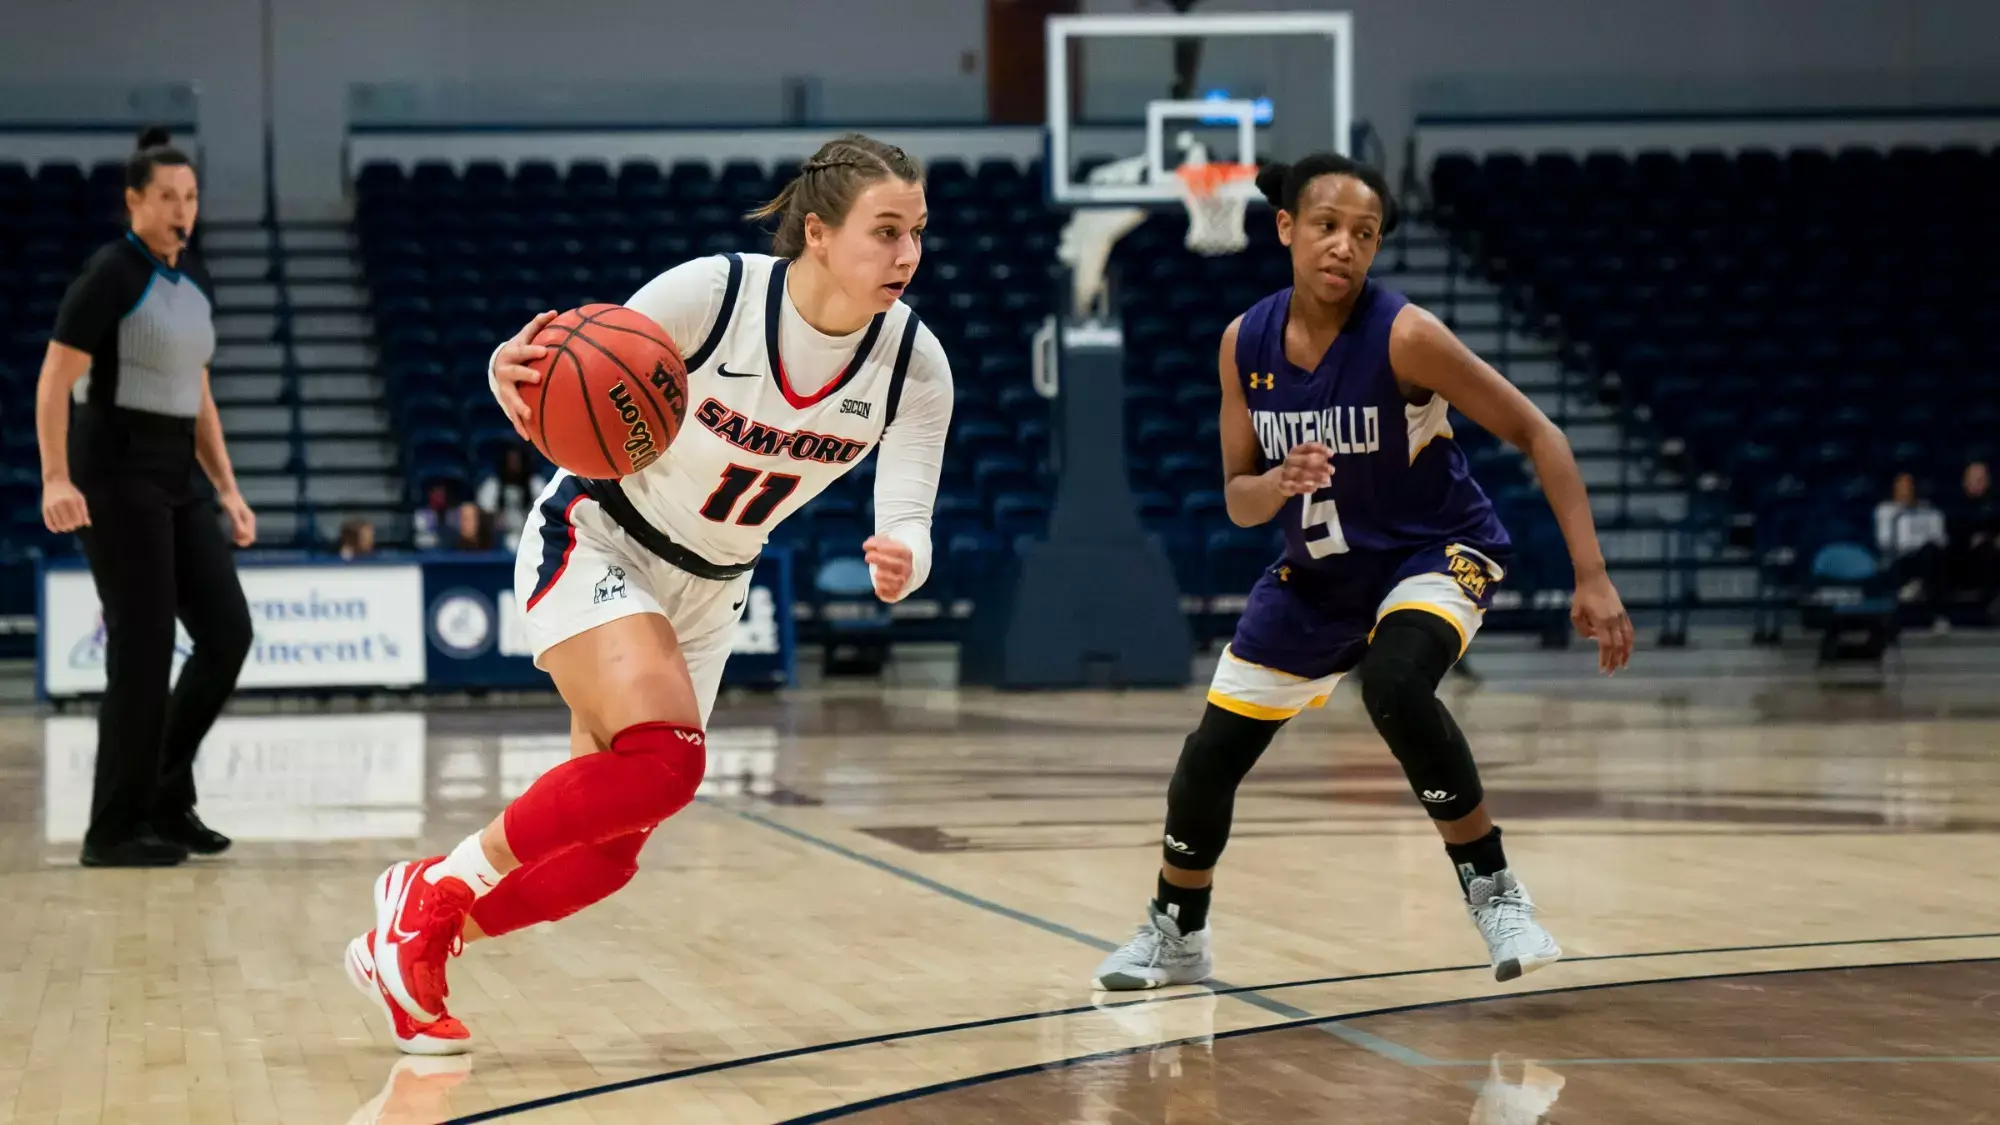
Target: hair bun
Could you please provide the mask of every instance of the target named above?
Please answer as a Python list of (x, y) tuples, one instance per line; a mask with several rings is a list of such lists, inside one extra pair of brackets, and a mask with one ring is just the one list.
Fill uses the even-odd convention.
[(1291, 169), (1290, 163), (1274, 162), (1260, 166), (1255, 179), (1256, 188), (1273, 208), (1283, 207), (1283, 190), (1286, 179)]
[(137, 148), (141, 150), (168, 145), (171, 140), (170, 130), (163, 126), (154, 125), (142, 129), (137, 136)]

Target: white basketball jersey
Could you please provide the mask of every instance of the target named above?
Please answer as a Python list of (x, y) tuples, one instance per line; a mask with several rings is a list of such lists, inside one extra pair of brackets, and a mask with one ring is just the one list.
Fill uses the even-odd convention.
[(919, 329), (917, 317), (901, 302), (873, 319), (841, 372), (819, 389), (803, 395), (787, 382), (778, 342), (788, 260), (749, 254), (729, 257), (730, 285), (705, 341), (680, 341), (688, 362), (687, 414), (679, 433), (659, 459), (619, 483), (638, 513), (674, 542), (719, 565), (742, 563), (757, 556), (771, 530), (854, 466), (874, 448), (894, 413)]

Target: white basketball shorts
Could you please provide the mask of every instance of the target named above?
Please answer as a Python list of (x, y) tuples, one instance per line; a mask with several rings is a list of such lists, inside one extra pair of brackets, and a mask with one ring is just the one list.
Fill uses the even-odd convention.
[(635, 542), (583, 492), (579, 481), (568, 473), (558, 473), (541, 495), (525, 523), (516, 558), (514, 587), (524, 620), (524, 632), (539, 668), (545, 652), (559, 643), (614, 620), (643, 612), (661, 615), (673, 625), (692, 680), (703, 723), (706, 727), (753, 577), (750, 572), (726, 581), (702, 578), (675, 567)]

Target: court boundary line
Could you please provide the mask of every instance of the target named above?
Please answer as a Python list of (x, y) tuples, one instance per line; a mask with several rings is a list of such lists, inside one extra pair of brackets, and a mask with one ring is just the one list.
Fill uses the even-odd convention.
[[(590, 1098), (703, 1075), (855, 1048), (1140, 1005), (1168, 1003), (1208, 996), (1232, 996), (1316, 986), (1491, 969), (1486, 963), (1328, 976), (1257, 985), (1194, 989), (1104, 1004), (1090, 1004), (899, 1030), (711, 1062), (567, 1091), (450, 1118), (440, 1125), (471, 1125)], [(703, 797), (702, 804), (932, 890), (949, 898), (1108, 951), (1116, 946), (1069, 928), (985, 899), (752, 812), (730, 808)], [(1826, 940), (1564, 957), (1562, 964), (1714, 954), (2000, 938), (1999, 932)], [(1291, 1021), (1296, 1026), (1331, 1023), (1388, 1011), (1322, 1016), (1260, 997), (1299, 1016)], [(1764, 974), (1993, 960), (1985, 957), (1944, 960), (1760, 971)], [(1435, 1004), (1466, 1003), (1619, 985), (1612, 983), (1503, 993)], [(1665, 983), (1749, 974), (1736, 973), (1628, 982), (1624, 984)], [(1427, 1058), (1418, 1069), (1434, 1069), (1456, 1063)], [(1169, 1045), (1162, 1042), (1133, 1050)]]
[[(1691, 983), (1700, 981), (1908, 967), (2000, 962), (2000, 957), (1976, 957), (1809, 968), (1795, 968), (1687, 976), (1640, 981), (1606, 982), (1549, 989), (1403, 1005), (1173, 1039), (1154, 1044), (1092, 1052), (1059, 1060), (1004, 1069), (990, 1074), (945, 1081), (929, 1086), (873, 1098), (786, 1119), (776, 1125), (814, 1125), (878, 1108), (1040, 1072), (1069, 1069), (1089, 1063), (1167, 1048), (1245, 1037), (1262, 1033), (1309, 1028), (1325, 1020), (1350, 1020), (1566, 993), (1586, 992), (1645, 985)], [(1735, 1059), (1739, 1063), (1808, 1061), (1813, 1063), (1899, 1061), (1877, 1056), (1858, 1056), (1851, 1059)], [(1435, 1070), (1489, 1065), (1489, 1061), (1437, 1060), (1424, 1069)], [(1988, 1062), (1985, 1056), (1932, 1056), (1923, 1061), (1955, 1061)], [(1659, 1060), (1633, 1060), (1641, 1065), (1658, 1065)], [(1552, 1066), (1561, 1065), (1561, 1060), (1538, 1060)], [(1716, 1065), (1712, 1059), (1690, 1060)]]
[[(870, 856), (802, 829), (795, 828), (750, 810), (709, 803), (712, 807), (743, 820), (937, 892), (959, 902), (1108, 953), (1120, 946), (1061, 924), (966, 892), (891, 862)], [(1328, 1034), (1406, 1066), (1423, 1067), (1436, 1061), (1421, 1053), (1382, 1037), (1328, 1020), (1320, 1026)], [(1261, 994), (1261, 990), (1232, 985), (1225, 981), (1211, 978), (1215, 996), (1227, 995), (1277, 1016), (1292, 1020), (1310, 1017), (1311, 1012)]]

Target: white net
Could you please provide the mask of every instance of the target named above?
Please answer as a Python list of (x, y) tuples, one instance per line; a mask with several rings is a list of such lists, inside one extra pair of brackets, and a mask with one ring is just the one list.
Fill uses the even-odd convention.
[(1188, 212), (1188, 230), (1185, 243), (1190, 250), (1205, 256), (1217, 256), (1239, 252), (1248, 246), (1248, 238), (1245, 223), (1249, 202), (1257, 193), (1255, 183), (1256, 169), (1254, 165), (1226, 163), (1188, 162), (1176, 169), (1176, 180), (1180, 196)]

